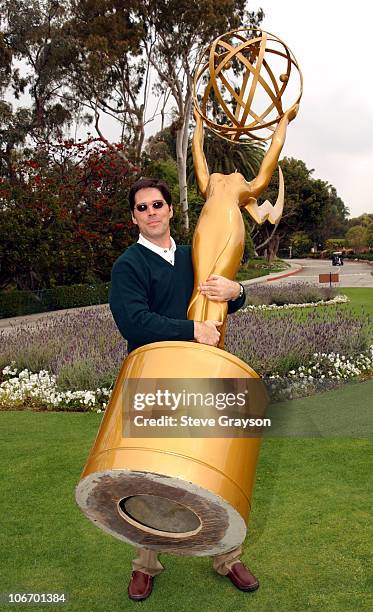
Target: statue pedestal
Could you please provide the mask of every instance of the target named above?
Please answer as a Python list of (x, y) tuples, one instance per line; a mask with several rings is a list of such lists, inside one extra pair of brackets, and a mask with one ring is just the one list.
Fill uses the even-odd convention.
[(261, 438), (123, 438), (123, 392), (126, 380), (144, 378), (260, 378), (251, 368), (238, 358), (218, 348), (190, 342), (159, 342), (142, 347), (132, 352), (124, 361), (94, 444), (76, 490), (76, 500), (81, 509), (94, 524), (116, 537), (133, 545), (174, 554), (197, 556), (222, 554), (240, 545), (244, 539)]

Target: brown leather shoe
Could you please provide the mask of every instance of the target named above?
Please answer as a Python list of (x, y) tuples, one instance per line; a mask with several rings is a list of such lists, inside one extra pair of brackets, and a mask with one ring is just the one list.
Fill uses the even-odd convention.
[(140, 601), (146, 599), (151, 594), (153, 586), (153, 577), (140, 571), (133, 571), (128, 587), (128, 595), (131, 600)]
[(235, 586), (239, 589), (243, 591), (250, 592), (257, 590), (259, 587), (259, 583), (257, 579), (243, 563), (239, 561), (232, 566), (230, 571), (227, 576)]

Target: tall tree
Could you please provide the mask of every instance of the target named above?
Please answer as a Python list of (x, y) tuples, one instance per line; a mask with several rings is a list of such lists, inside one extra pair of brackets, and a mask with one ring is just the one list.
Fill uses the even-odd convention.
[(75, 42), (76, 56), (69, 79), (70, 97), (81, 101), (93, 112), (96, 129), (100, 137), (104, 137), (99, 122), (101, 113), (105, 113), (118, 121), (118, 140), (125, 145), (125, 149), (119, 153), (139, 163), (145, 135), (146, 108), (149, 91), (149, 60), (144, 56), (141, 43), (146, 35), (143, 22), (138, 18), (141, 7), (139, 0), (71, 0), (71, 17), (64, 29), (67, 38)]
[(50, 142), (60, 135), (65, 125), (70, 125), (78, 115), (83, 122), (87, 117), (81, 115), (80, 101), (60, 98), (75, 54), (75, 47), (69, 43), (62, 30), (68, 16), (68, 0), (31, 0), (26, 3), (21, 0), (0, 0), (1, 19), (0, 54), (3, 64), (0, 74), (3, 98), (0, 104), (0, 139), (1, 172), (10, 177), (13, 173), (13, 161), (17, 156), (17, 147), (38, 143)]
[(368, 246), (369, 239), (368, 232), (368, 226), (358, 225), (353, 225), (347, 232), (345, 237), (347, 246), (352, 247), (355, 251), (359, 251)]
[(12, 58), (8, 83), (15, 100), (21, 100), (23, 95), (31, 97), (31, 105), (22, 108), (22, 101), (18, 104), (18, 108), (28, 109), (28, 134), (38, 140), (48, 140), (49, 136), (55, 136), (61, 126), (72, 121), (78, 109), (79, 104), (65, 99), (62, 104), (60, 95), (76, 52), (74, 46), (69, 43), (64, 34), (63, 28), (68, 16), (68, 0), (32, 0), (26, 4), (21, 0), (0, 0), (2, 15), (1, 23), (3, 46)]
[[(252, 180), (257, 174), (264, 155), (264, 147), (263, 143), (255, 143), (251, 142), (243, 144), (237, 144), (231, 143), (224, 139), (220, 138), (209, 131), (205, 129), (204, 146), (204, 152), (210, 173), (217, 172), (217, 173), (228, 174), (238, 171), (248, 180)], [(193, 162), (190, 147), (188, 153), (188, 176), (195, 182)]]
[(373, 248), (373, 219), (368, 226), (366, 230), (367, 234), (367, 244), (368, 248), (372, 250)]
[(368, 227), (373, 221), (373, 214), (371, 213), (363, 213), (362, 215), (348, 219), (347, 226), (348, 224), (348, 228), (352, 227), (356, 225), (360, 225), (364, 227)]
[[(257, 252), (267, 248), (272, 255), (276, 254), (281, 242), (288, 247), (291, 236), (297, 232), (305, 232), (311, 239), (313, 243), (320, 244), (327, 238), (339, 233), (339, 226), (344, 224), (349, 211), (337, 195), (335, 188), (324, 181), (311, 177), (314, 171), (308, 168), (302, 160), (285, 157), (280, 163), (284, 177), (285, 187), (285, 197), (284, 212), (279, 224), (273, 228), (267, 224), (255, 227), (253, 233), (254, 240)], [(278, 191), (278, 173), (276, 172), (273, 176), (269, 187), (262, 197), (273, 202), (276, 200)], [(335, 230), (331, 230), (334, 224)]]
[[(201, 50), (219, 34), (236, 27), (249, 26), (257, 28), (263, 17), (263, 11), (247, 12), (247, 0), (143, 0), (31, 0), (26, 4), (21, 0), (0, 0), (3, 17), (1, 24), (0, 53), (8, 67), (11, 59), (11, 79), (7, 83), (13, 95), (20, 100), (16, 109), (4, 103), (0, 107), (0, 128), (9, 147), (2, 150), (3, 163), (9, 166), (14, 149), (31, 137), (38, 142), (51, 141), (60, 134), (62, 129), (75, 121), (88, 121), (93, 116), (98, 134), (104, 139), (99, 120), (103, 112), (119, 120), (118, 138), (126, 147), (121, 151), (111, 148), (121, 157), (139, 162), (144, 141), (145, 124), (158, 111), (153, 109), (147, 114), (151, 68), (158, 78), (154, 91), (158, 94), (159, 112), (164, 114), (166, 102), (172, 99), (176, 106), (173, 128), (176, 135), (176, 150), (181, 206), (184, 230), (189, 230), (186, 172), (186, 163), (192, 100), (192, 77)], [(32, 104), (24, 107), (21, 101), (23, 94), (31, 96)], [(6, 69), (0, 73), (1, 83), (8, 81)]]
[(184, 231), (188, 233), (189, 227), (187, 189), (187, 155), (192, 102), (192, 79), (202, 49), (218, 35), (238, 27), (258, 27), (265, 14), (260, 8), (258, 12), (247, 12), (246, 3), (239, 0), (144, 0), (139, 17), (143, 16), (145, 27), (144, 47), (148, 58), (158, 76), (159, 89), (166, 97), (169, 92), (176, 104), (176, 118), (174, 122), (174, 128), (176, 132), (176, 150), (180, 195), (180, 201)]

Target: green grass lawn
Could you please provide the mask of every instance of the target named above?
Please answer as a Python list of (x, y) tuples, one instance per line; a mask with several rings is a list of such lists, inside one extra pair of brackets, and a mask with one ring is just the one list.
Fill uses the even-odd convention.
[[(339, 312), (339, 309), (348, 310), (353, 310), (358, 315), (369, 315), (372, 320), (373, 318), (373, 288), (348, 288), (340, 287), (338, 293), (345, 295), (349, 298), (349, 302), (337, 306), (331, 305), (325, 306), (322, 307), (327, 315), (333, 317)], [(314, 311), (314, 307), (299, 309), (297, 313), (300, 319), (307, 319)], [(287, 310), (279, 311), (267, 311), (263, 316), (287, 316)]]
[(373, 317), (373, 288), (340, 288), (340, 293), (347, 295), (350, 299), (349, 303), (358, 314), (363, 309), (365, 313), (366, 313)]
[(261, 258), (250, 259), (244, 264), (240, 268), (236, 276), (237, 281), (249, 280), (255, 278), (267, 275), (275, 272), (279, 272), (285, 270), (289, 267), (289, 264), (283, 260), (277, 259), (270, 263), (264, 258), (260, 257)]
[[(339, 307), (343, 309), (352, 310), (358, 315), (369, 315), (371, 322), (370, 328), (373, 334), (372, 326), (373, 314), (373, 288), (345, 288), (343, 287), (339, 289), (339, 293), (347, 295), (349, 299), (349, 302)], [(332, 306), (328, 306), (329, 310), (326, 312), (330, 312), (334, 317), (334, 313), (339, 311)], [(305, 309), (305, 314), (307, 314), (307, 309)]]
[[(368, 601), (366, 581), (372, 537), (368, 532), (368, 522), (371, 517), (372, 445), (370, 439), (265, 439), (262, 446), (248, 535), (243, 558), (259, 578), (262, 587), (254, 594), (238, 592), (227, 580), (214, 574), (209, 558), (180, 558), (162, 555), (166, 571), (156, 579), (153, 595), (141, 604), (128, 601), (126, 591), (133, 549), (94, 527), (77, 508), (74, 499), (74, 489), (98, 428), (101, 416), (91, 413), (38, 413), (25, 412), (0, 412), (3, 441), (0, 447), (1, 475), (1, 519), (5, 526), (1, 531), (1, 549), (2, 569), (0, 591), (66, 591), (70, 602), (58, 609), (82, 612), (112, 612), (141, 609), (157, 612), (168, 610), (218, 612), (246, 610), (296, 612), (306, 610), (334, 612), (372, 609)], [(342, 405), (346, 398), (368, 408), (372, 390), (372, 381), (344, 387), (316, 397), (324, 404)], [(306, 408), (316, 401), (314, 397), (300, 400)], [(30, 608), (36, 611), (57, 609), (45, 606)]]

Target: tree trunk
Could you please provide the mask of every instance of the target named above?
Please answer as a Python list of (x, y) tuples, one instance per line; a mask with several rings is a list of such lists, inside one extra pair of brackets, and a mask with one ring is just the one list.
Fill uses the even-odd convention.
[(177, 166), (180, 195), (180, 201), (183, 233), (186, 234), (189, 232), (188, 196), (187, 189), (187, 156), (188, 144), (189, 128), (191, 105), (192, 98), (190, 92), (186, 98), (184, 107), (185, 111), (181, 126), (179, 128), (176, 133), (176, 144)]
[(141, 158), (141, 154), (144, 141), (145, 137), (144, 116), (143, 111), (141, 116), (138, 117), (138, 123), (136, 127), (137, 134), (136, 135), (135, 156), (136, 157), (135, 161), (136, 165), (140, 166)]
[(269, 262), (274, 261), (272, 260), (276, 258), (278, 251), (280, 242), (280, 238), (278, 234), (274, 235), (273, 235), (271, 239), (268, 243), (268, 260)]
[(268, 237), (260, 244), (257, 246), (254, 244), (255, 251), (257, 252), (262, 248), (268, 244), (272, 239), (277, 230), (279, 224), (277, 222), (274, 227), (272, 231)]
[(181, 222), (184, 235), (189, 232), (189, 224), (188, 203), (187, 188), (186, 165), (186, 160), (178, 152), (177, 157), (177, 165), (178, 177), (180, 194)]

